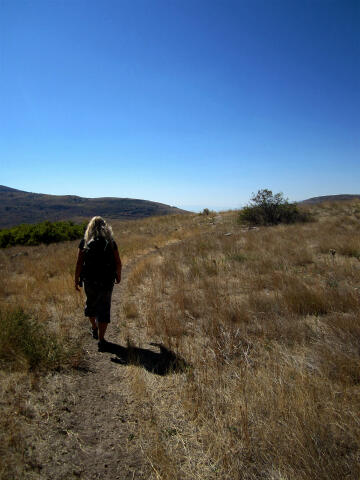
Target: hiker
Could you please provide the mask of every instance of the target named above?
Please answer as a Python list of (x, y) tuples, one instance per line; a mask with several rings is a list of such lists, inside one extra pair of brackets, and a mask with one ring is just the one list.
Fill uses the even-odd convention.
[(104, 337), (110, 318), (111, 298), (114, 282), (120, 283), (121, 279), (121, 262), (117, 245), (113, 237), (112, 227), (101, 217), (95, 215), (90, 221), (86, 229), (84, 237), (80, 242), (79, 247), (75, 275), (75, 287), (78, 292), (84, 283), (86, 297), (85, 312), (85, 316), (89, 317), (93, 338), (98, 339), (99, 351), (103, 350), (106, 344)]

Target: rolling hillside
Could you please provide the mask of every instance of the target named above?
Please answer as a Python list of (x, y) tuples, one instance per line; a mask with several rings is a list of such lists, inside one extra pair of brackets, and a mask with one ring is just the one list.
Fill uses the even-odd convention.
[(350, 201), (360, 199), (360, 194), (341, 194), (337, 195), (330, 195), (314, 197), (305, 200), (298, 203), (311, 204), (315, 204), (327, 202), (331, 202)]
[(184, 213), (185, 211), (165, 204), (137, 199), (107, 197), (101, 198), (84, 198), (73, 195), (61, 196), (26, 192), (4, 186), (0, 186), (0, 228), (5, 228), (24, 223), (34, 223), (46, 220), (54, 221), (59, 220), (71, 220), (75, 221), (86, 220), (90, 217), (97, 215), (105, 216), (108, 219), (132, 219), (171, 214), (178, 213)]

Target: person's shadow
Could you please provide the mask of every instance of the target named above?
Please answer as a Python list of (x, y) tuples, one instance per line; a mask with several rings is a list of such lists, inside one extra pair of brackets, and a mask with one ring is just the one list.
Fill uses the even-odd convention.
[(160, 348), (160, 352), (155, 352), (151, 350), (136, 347), (130, 344), (126, 347), (110, 342), (106, 342), (101, 351), (104, 352), (108, 352), (116, 355), (116, 357), (111, 359), (112, 362), (124, 365), (138, 365), (153, 373), (160, 375), (165, 375), (171, 373), (179, 373), (184, 372), (189, 365), (185, 361), (185, 360), (161, 344), (155, 343), (150, 343), (150, 345)]

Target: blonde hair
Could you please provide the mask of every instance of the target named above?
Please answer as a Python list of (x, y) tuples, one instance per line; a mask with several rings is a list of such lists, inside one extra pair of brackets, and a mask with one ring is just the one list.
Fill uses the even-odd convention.
[(99, 216), (94, 216), (90, 221), (86, 229), (84, 237), (85, 244), (88, 244), (92, 239), (102, 237), (109, 241), (113, 241), (113, 232), (111, 226), (107, 224), (107, 223), (103, 218)]

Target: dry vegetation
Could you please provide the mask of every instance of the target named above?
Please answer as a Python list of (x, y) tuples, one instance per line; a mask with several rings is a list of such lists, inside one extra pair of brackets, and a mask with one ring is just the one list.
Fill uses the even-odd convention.
[[(124, 263), (134, 263), (127, 280), (128, 293), (123, 305), (123, 340), (145, 347), (149, 342), (161, 342), (186, 360), (186, 371), (161, 377), (133, 365), (123, 367), (139, 422), (134, 425), (134, 436), (155, 479), (260, 479), (283, 480), (360, 478), (360, 448), (360, 203), (312, 206), (319, 220), (313, 223), (261, 228), (248, 230), (237, 223), (235, 211), (215, 216), (184, 215), (113, 224)], [(43, 371), (84, 366), (81, 342), (83, 299), (73, 291), (73, 273), (76, 251), (76, 241), (53, 246), (19, 247), (0, 251), (1, 276), (0, 291), (3, 313), (17, 305), (55, 336), (60, 354), (53, 362), (42, 362)], [(1, 446), (2, 467), (0, 478), (18, 478), (15, 463), (25, 461), (26, 429), (33, 419), (26, 392), (38, 387), (41, 374), (21, 352), (21, 345), (16, 361), (9, 361), (9, 348), (1, 347)]]
[[(147, 433), (139, 440), (153, 468), (154, 478), (178, 479), (326, 479), (359, 478), (360, 427), (358, 414), (360, 410), (360, 313), (360, 204), (317, 207), (319, 222), (293, 226), (281, 226), (245, 231), (235, 224), (234, 214), (223, 215), (222, 220), (212, 231), (169, 248), (157, 260), (149, 261), (132, 286), (133, 298), (147, 331), (147, 337), (166, 344), (191, 364), (186, 374), (169, 376), (155, 381), (152, 375), (142, 371), (132, 372), (131, 378), (136, 398), (146, 398), (149, 405), (141, 427)], [(139, 321), (128, 331), (136, 338)]]
[[(67, 372), (86, 368), (85, 352), (82, 345), (87, 323), (82, 314), (84, 297), (75, 291), (73, 282), (78, 240), (59, 244), (44, 245), (29, 247), (13, 247), (0, 250), (0, 305), (0, 402), (1, 406), (0, 427), (0, 479), (18, 479), (31, 474), (32, 469), (27, 434), (34, 419), (33, 406), (29, 409), (29, 405), (35, 401), (30, 392), (40, 390), (41, 380), (59, 371)], [(170, 216), (125, 222), (113, 222), (114, 235), (118, 242), (122, 260), (125, 265), (137, 257), (172, 242), (176, 242), (190, 235), (196, 234), (204, 228), (202, 219), (194, 221), (193, 216)], [(136, 315), (136, 305), (124, 305), (126, 315), (133, 319)], [(42, 407), (46, 415), (46, 404)]]

